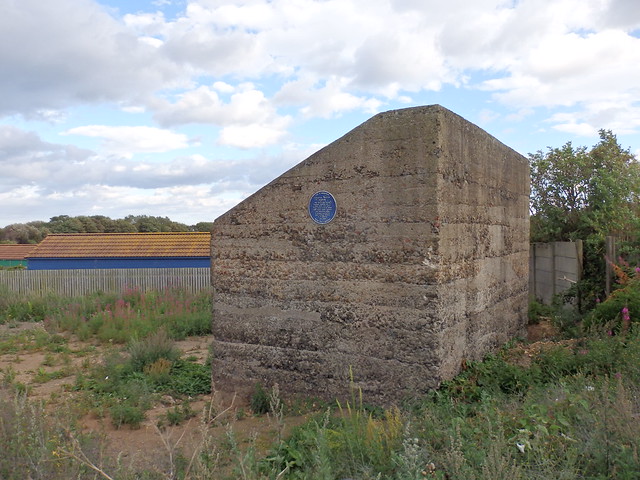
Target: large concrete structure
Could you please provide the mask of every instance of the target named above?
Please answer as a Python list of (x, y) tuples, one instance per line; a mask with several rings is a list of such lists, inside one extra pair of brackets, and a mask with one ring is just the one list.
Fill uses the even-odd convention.
[(258, 381), (267, 387), (277, 381), (281, 391), (329, 398), (342, 397), (349, 391), (349, 369), (367, 401), (388, 404), (411, 394), (423, 392), (456, 375), (464, 360), (475, 360), (524, 330), (527, 312), (529, 234), (528, 219), (529, 172), (526, 159), (476, 126), (438, 105), (380, 113), (296, 166), (216, 220), (212, 233), (212, 282), (215, 290), (213, 325), (213, 388), (248, 393)]

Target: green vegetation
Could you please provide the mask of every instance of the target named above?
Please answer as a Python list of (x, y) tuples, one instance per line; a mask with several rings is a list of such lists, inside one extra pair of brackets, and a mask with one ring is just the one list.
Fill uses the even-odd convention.
[(357, 392), (346, 406), (312, 419), (275, 447), (270, 454), (255, 463), (253, 478), (279, 478), (374, 479), (393, 479), (450, 478), (483, 479), (634, 478), (640, 468), (640, 419), (637, 414), (640, 404), (640, 338), (635, 331), (624, 336), (597, 335), (557, 344), (533, 358), (530, 365), (522, 366), (513, 360), (514, 349), (507, 348), (481, 362), (471, 364), (458, 376), (427, 397), (413, 400), (401, 409), (390, 408), (376, 414), (368, 412)]
[[(52, 296), (30, 299), (7, 295), (0, 296), (0, 324), (21, 321), (42, 321), (46, 329), (33, 329), (0, 338), (0, 354), (18, 354), (23, 351), (40, 350), (48, 352), (43, 363), (33, 377), (33, 383), (42, 383), (72, 375), (69, 366), (56, 370), (48, 370), (43, 367), (55, 365), (54, 353), (68, 356), (61, 363), (69, 363), (69, 353), (82, 356), (83, 352), (70, 352), (64, 332), (73, 333), (83, 340), (94, 341), (109, 345), (110, 349), (101, 362), (86, 365), (76, 376), (74, 389), (82, 393), (84, 409), (101, 416), (108, 414), (116, 427), (128, 425), (136, 429), (145, 418), (145, 413), (161, 395), (173, 395), (178, 398), (209, 393), (211, 388), (210, 364), (202, 365), (190, 359), (182, 359), (174, 341), (193, 335), (205, 335), (211, 332), (211, 299), (208, 293), (193, 295), (180, 290), (142, 292), (133, 288), (118, 295), (97, 294), (71, 299)], [(12, 384), (14, 377), (5, 372), (6, 383)]]
[(12, 224), (0, 229), (0, 243), (16, 243), (21, 244), (40, 243), (49, 233), (103, 233), (152, 232), (168, 232), (211, 231), (212, 222), (200, 222), (192, 226), (172, 221), (166, 217), (159, 217), (143, 215), (129, 215), (121, 219), (113, 219), (100, 215), (71, 217), (67, 215), (60, 215), (51, 218), (48, 222), (42, 221), (33, 221), (22, 224)]
[(259, 415), (268, 413), (270, 408), (269, 403), (269, 396), (261, 383), (257, 383), (254, 387), (254, 390), (251, 398), (250, 405), (252, 412)]
[[(468, 363), (459, 375), (428, 394), (389, 408), (371, 408), (353, 383), (349, 402), (327, 405), (304, 398), (284, 406), (279, 397), (278, 385), (257, 384), (249, 401), (252, 413), (263, 418), (273, 431), (269, 445), (256, 436), (246, 441), (236, 434), (233, 423), (249, 420), (240, 406), (233, 412), (216, 406), (215, 394), (200, 419), (202, 437), (194, 451), (182, 452), (178, 440), (172, 443), (169, 429), (195, 416), (190, 398), (210, 391), (210, 363), (201, 364), (181, 356), (173, 341), (190, 336), (210, 333), (211, 298), (177, 291), (153, 292), (128, 291), (120, 295), (97, 294), (77, 299), (32, 299), (13, 297), (0, 290), (0, 324), (42, 320), (47, 328), (0, 338), (0, 355), (35, 349), (49, 352), (34, 378), (43, 381), (70, 373), (67, 356), (83, 354), (71, 351), (64, 336), (71, 332), (80, 338), (111, 346), (100, 362), (84, 363), (72, 386), (80, 395), (79, 411), (108, 418), (116, 428), (137, 428), (144, 422), (149, 408), (165, 396), (175, 403), (158, 421), (158, 432), (166, 449), (162, 470), (139, 472), (100, 456), (99, 440), (79, 433), (73, 417), (48, 414), (25, 398), (30, 386), (18, 381), (14, 369), (3, 369), (0, 387), (0, 450), (0, 479), (34, 478), (191, 479), (448, 480), (636, 479), (640, 466), (640, 270), (616, 258), (617, 290), (605, 299), (603, 293), (603, 236), (624, 231), (630, 234), (622, 252), (632, 256), (637, 250), (638, 218), (636, 208), (640, 184), (639, 168), (629, 151), (621, 148), (611, 132), (601, 131), (600, 142), (590, 150), (569, 145), (532, 155), (532, 237), (533, 241), (585, 240), (585, 278), (569, 295), (582, 294), (581, 313), (560, 298), (557, 305), (545, 306), (533, 301), (529, 305), (530, 325), (552, 323), (559, 331), (553, 339), (533, 345), (516, 341), (480, 362)], [(301, 407), (308, 419), (285, 435), (286, 411), (300, 413)], [(71, 218), (55, 217), (60, 228), (71, 228)], [(226, 429), (223, 437), (212, 432), (220, 425)]]
[[(583, 313), (592, 308), (598, 299), (604, 298), (605, 282), (605, 236), (612, 235), (620, 237), (620, 252), (628, 256), (639, 256), (638, 242), (640, 230), (640, 220), (637, 207), (640, 194), (640, 165), (628, 149), (622, 148), (611, 131), (601, 130), (599, 142), (590, 149), (583, 147), (575, 148), (570, 142), (559, 148), (548, 148), (547, 152), (540, 151), (530, 155), (531, 173), (531, 241), (542, 242), (584, 240), (584, 264), (583, 279), (568, 294), (580, 297)], [(609, 262), (618, 260), (610, 257)]]
[[(2, 451), (0, 458), (0, 478), (7, 480), (20, 480), (28, 478), (35, 480), (94, 479), (96, 473), (88, 464), (101, 464), (101, 459), (98, 438), (80, 433), (73, 418), (65, 413), (59, 413), (53, 421), (45, 412), (43, 406), (29, 401), (23, 393), (13, 391), (6, 386), (0, 386), (0, 447)], [(102, 466), (117, 471), (115, 461)], [(87, 461), (78, 461), (80, 457)]]
[(182, 339), (189, 336), (210, 334), (211, 324), (211, 298), (208, 292), (193, 294), (177, 289), (143, 292), (137, 289), (130, 289), (119, 295), (99, 293), (79, 298), (67, 298), (51, 295), (44, 297), (28, 298), (9, 294), (6, 290), (0, 290), (0, 324), (22, 321), (43, 321), (47, 329), (53, 331), (64, 331), (76, 334), (83, 340), (95, 337), (104, 342), (125, 343), (132, 337), (143, 338), (160, 328), (164, 328), (172, 339)]
[[(70, 471), (75, 478), (97, 478), (272, 479), (475, 479), (633, 479), (640, 468), (640, 330), (635, 322), (640, 315), (634, 308), (638, 284), (631, 273), (624, 286), (593, 310), (584, 329), (571, 325), (580, 335), (569, 338), (560, 332), (555, 342), (547, 342), (541, 350), (527, 355), (529, 344), (513, 343), (481, 362), (469, 363), (457, 377), (443, 384), (439, 390), (394, 408), (370, 408), (354, 386), (348, 403), (329, 405), (322, 411), (306, 410), (309, 419), (286, 435), (282, 433), (288, 419), (282, 414), (300, 404), (282, 405), (275, 385), (271, 390), (257, 384), (250, 405), (253, 415), (263, 415), (276, 431), (273, 443), (266, 447), (257, 440), (239, 441), (232, 422), (244, 420), (244, 409), (226, 417), (212, 406), (202, 420), (202, 440), (192, 457), (184, 457), (176, 446), (166, 443), (172, 454), (167, 472), (136, 472), (99, 455), (99, 439), (78, 432), (71, 413), (43, 415), (39, 406), (26, 401), (27, 386), (18, 383), (11, 368), (4, 371), (0, 388), (0, 448), (9, 453), (0, 459), (1, 478), (66, 478)], [(77, 375), (72, 388), (80, 394), (74, 415), (88, 412), (107, 418), (116, 428), (138, 428), (145, 420), (148, 409), (164, 395), (177, 402), (158, 419), (158, 434), (168, 443), (165, 430), (197, 416), (188, 399), (210, 391), (210, 365), (183, 358), (175, 346), (169, 324), (153, 308), (141, 308), (138, 317), (153, 316), (156, 327), (146, 330), (133, 321), (123, 323), (123, 332), (129, 332), (131, 340), (120, 345), (100, 337), (100, 329), (89, 331), (89, 339), (112, 345), (100, 362), (88, 362)], [(17, 333), (0, 341), (0, 352), (10, 353), (33, 347), (47, 352), (43, 365), (60, 369), (37, 369), (34, 382), (70, 375), (69, 356), (84, 354), (70, 349), (62, 332), (70, 312), (102, 312), (115, 307), (114, 298), (101, 295), (73, 301), (74, 308), (60, 308), (58, 320), (47, 323), (51, 333), (41, 330)], [(532, 322), (551, 322), (562, 328), (565, 306), (545, 307), (531, 303)], [(139, 292), (129, 292), (115, 299), (139, 307), (148, 303)], [(225, 438), (211, 436), (209, 426), (227, 425)], [(153, 292), (154, 304), (162, 304), (163, 292)]]
[(77, 375), (74, 389), (85, 393), (85, 401), (91, 411), (99, 415), (107, 411), (115, 427), (126, 425), (136, 429), (145, 418), (145, 413), (161, 395), (171, 395), (178, 398), (211, 393), (210, 364), (202, 365), (181, 359), (181, 355), (163, 329), (141, 340), (132, 339), (125, 352), (114, 351), (105, 357), (102, 364), (90, 368), (88, 372)]

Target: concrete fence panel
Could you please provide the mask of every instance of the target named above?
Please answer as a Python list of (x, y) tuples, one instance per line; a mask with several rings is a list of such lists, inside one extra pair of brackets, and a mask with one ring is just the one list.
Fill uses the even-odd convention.
[(550, 304), (554, 296), (565, 291), (582, 278), (582, 241), (566, 242), (535, 243), (530, 246), (530, 253), (529, 288), (531, 296), (546, 304)]

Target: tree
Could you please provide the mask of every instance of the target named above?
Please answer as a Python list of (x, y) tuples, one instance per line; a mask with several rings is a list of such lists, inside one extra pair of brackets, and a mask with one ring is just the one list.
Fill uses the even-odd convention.
[(80, 220), (76, 217), (70, 217), (67, 215), (59, 215), (61, 216), (52, 217), (49, 223), (50, 227), (49, 227), (52, 233), (84, 233), (84, 226)]
[(547, 153), (540, 151), (530, 155), (531, 175), (531, 240), (535, 242), (563, 241), (580, 239), (584, 241), (584, 261), (583, 280), (580, 286), (587, 302), (601, 296), (605, 280), (604, 272), (605, 256), (604, 240), (607, 235), (625, 235), (636, 247), (639, 239), (640, 225), (637, 207), (640, 194), (640, 167), (637, 160), (628, 149), (623, 149), (612, 132), (607, 130), (599, 130), (600, 141), (589, 150), (585, 147), (574, 148), (570, 142), (559, 148), (548, 148)]
[(213, 226), (213, 222), (199, 222), (189, 228), (193, 231), (200, 232), (209, 232), (212, 230)]
[(210, 231), (212, 223), (208, 222), (201, 222), (192, 227), (182, 223), (172, 221), (167, 217), (158, 217), (143, 215), (129, 215), (122, 219), (113, 220), (108, 217), (101, 215), (71, 217), (67, 215), (59, 215), (51, 218), (49, 222), (39, 221), (33, 221), (26, 224), (12, 224), (0, 229), (0, 243), (38, 243), (50, 233), (89, 233), (164, 232)]
[(559, 241), (581, 239), (595, 235), (601, 237), (635, 227), (636, 214), (635, 210), (640, 192), (640, 168), (634, 156), (619, 145), (612, 131), (600, 130), (600, 142), (589, 151), (584, 147), (574, 148), (570, 142), (559, 148), (549, 148), (546, 153), (540, 151), (530, 155), (531, 175), (531, 241)]
[(44, 238), (39, 230), (34, 226), (27, 224), (11, 224), (0, 230), (0, 241), (3, 243), (9, 243), (24, 244), (37, 243)]

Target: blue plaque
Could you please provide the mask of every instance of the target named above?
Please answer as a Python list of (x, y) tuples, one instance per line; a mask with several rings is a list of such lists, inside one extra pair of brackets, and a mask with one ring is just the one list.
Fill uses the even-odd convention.
[(332, 194), (326, 191), (320, 191), (313, 194), (309, 200), (308, 209), (310, 216), (315, 223), (322, 224), (326, 224), (332, 221), (336, 214), (337, 210), (337, 206), (336, 201)]

